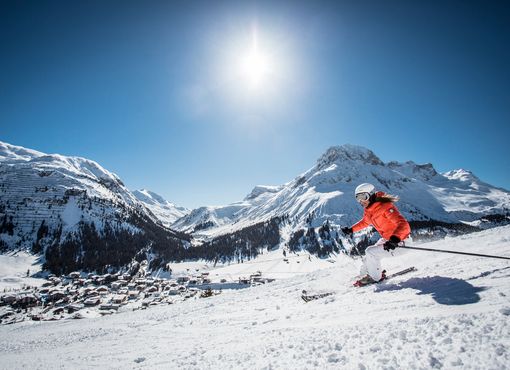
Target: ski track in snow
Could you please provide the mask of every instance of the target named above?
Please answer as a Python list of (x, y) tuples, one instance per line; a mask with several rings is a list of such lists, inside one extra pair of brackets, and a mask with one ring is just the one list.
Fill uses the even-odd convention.
[[(384, 260), (383, 265), (391, 272), (414, 264), (419, 270), (393, 279), (385, 283), (361, 288), (351, 287), (352, 277), (357, 274), (359, 263), (341, 255), (331, 267), (248, 289), (226, 290), (220, 295), (205, 299), (188, 300), (182, 303), (103, 317), (53, 322), (28, 322), (0, 327), (0, 369), (22, 368), (41, 369), (53, 368), (154, 369), (314, 369), (510, 369), (510, 261), (416, 251), (410, 251), (402, 257)], [(430, 247), (510, 256), (510, 226), (426, 244)], [(300, 299), (302, 289), (313, 291), (334, 291), (335, 295), (307, 303)]]

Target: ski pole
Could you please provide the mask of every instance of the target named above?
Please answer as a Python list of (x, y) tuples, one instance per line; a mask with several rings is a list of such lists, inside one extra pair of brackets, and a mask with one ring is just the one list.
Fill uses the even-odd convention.
[[(349, 238), (352, 243), (353, 248), (354, 248), (362, 260), (363, 261), (364, 261), (363, 256), (357, 247), (356, 242), (355, 242), (353, 237), (351, 236), (353, 235), (349, 236)], [(352, 251), (352, 248), (351, 249)]]
[(397, 248), (401, 248), (419, 250), (426, 251), (439, 252), (456, 254), (465, 255), (476, 256), (480, 257), (493, 258), (510, 260), (510, 257), (498, 256), (482, 254), (464, 252), (445, 250), (427, 248), (423, 248), (406, 246), (405, 245)]

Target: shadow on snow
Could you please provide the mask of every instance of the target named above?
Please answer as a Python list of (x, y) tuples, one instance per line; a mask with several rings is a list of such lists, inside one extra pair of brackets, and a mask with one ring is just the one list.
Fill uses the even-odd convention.
[(417, 295), (429, 294), (437, 303), (445, 305), (460, 305), (477, 303), (480, 299), (479, 292), (486, 290), (486, 287), (476, 287), (464, 280), (438, 276), (433, 277), (413, 278), (398, 284), (388, 284), (380, 285), (376, 288), (376, 292), (398, 290), (410, 288), (419, 291)]

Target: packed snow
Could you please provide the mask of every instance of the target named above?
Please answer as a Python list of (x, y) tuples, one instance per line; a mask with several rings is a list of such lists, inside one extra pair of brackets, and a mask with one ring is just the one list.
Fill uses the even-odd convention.
[[(0, 326), (0, 367), (5, 369), (24, 368), (36, 369), (59, 368), (80, 369), (84, 368), (239, 369), (340, 369), (428, 369), (433, 368), (456, 369), (510, 369), (510, 261), (468, 256), (418, 251), (409, 251), (403, 256), (383, 260), (383, 265), (390, 273), (411, 266), (417, 267), (417, 271), (380, 284), (359, 288), (352, 287), (352, 280), (359, 270), (360, 262), (344, 255), (337, 256), (331, 261), (288, 256), (287, 261), (280, 251), (243, 264), (209, 269), (212, 277), (215, 273), (239, 274), (261, 270), (263, 274), (287, 267), (287, 277), (279, 276), (274, 282), (245, 289), (228, 290), (211, 297), (190, 299), (179, 303), (102, 317), (52, 322), (27, 322)], [(510, 225), (477, 233), (419, 245), (422, 247), (510, 256)], [(315, 292), (335, 292), (331, 296), (307, 303), (299, 298), (303, 289)], [(315, 267), (306, 272), (305, 264)]]

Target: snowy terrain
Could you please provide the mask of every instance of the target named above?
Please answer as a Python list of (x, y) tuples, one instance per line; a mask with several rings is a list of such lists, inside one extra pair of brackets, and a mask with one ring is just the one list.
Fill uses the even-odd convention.
[[(79, 369), (87, 368), (236, 369), (340, 369), (428, 369), (433, 368), (456, 369), (510, 369), (510, 261), (419, 251), (410, 251), (404, 256), (385, 260), (384, 267), (391, 272), (413, 265), (419, 270), (375, 286), (357, 288), (351, 287), (352, 277), (357, 274), (360, 262), (343, 255), (336, 256), (333, 263), (325, 260), (290, 258), (283, 264), (283, 255), (263, 256), (253, 262), (237, 266), (238, 270), (211, 269), (210, 273), (247, 273), (261, 270), (263, 274), (287, 270), (287, 277), (265, 285), (239, 290), (224, 290), (222, 294), (208, 298), (187, 300), (181, 303), (103, 317), (55, 322), (28, 322), (0, 327), (0, 367), (5, 369), (24, 368), (36, 369), (59, 368)], [(510, 256), (510, 225), (476, 233), (420, 245), (426, 247)], [(334, 291), (335, 295), (305, 304), (299, 297), (302, 289), (318, 291)], [(306, 273), (305, 264), (321, 268)]]

